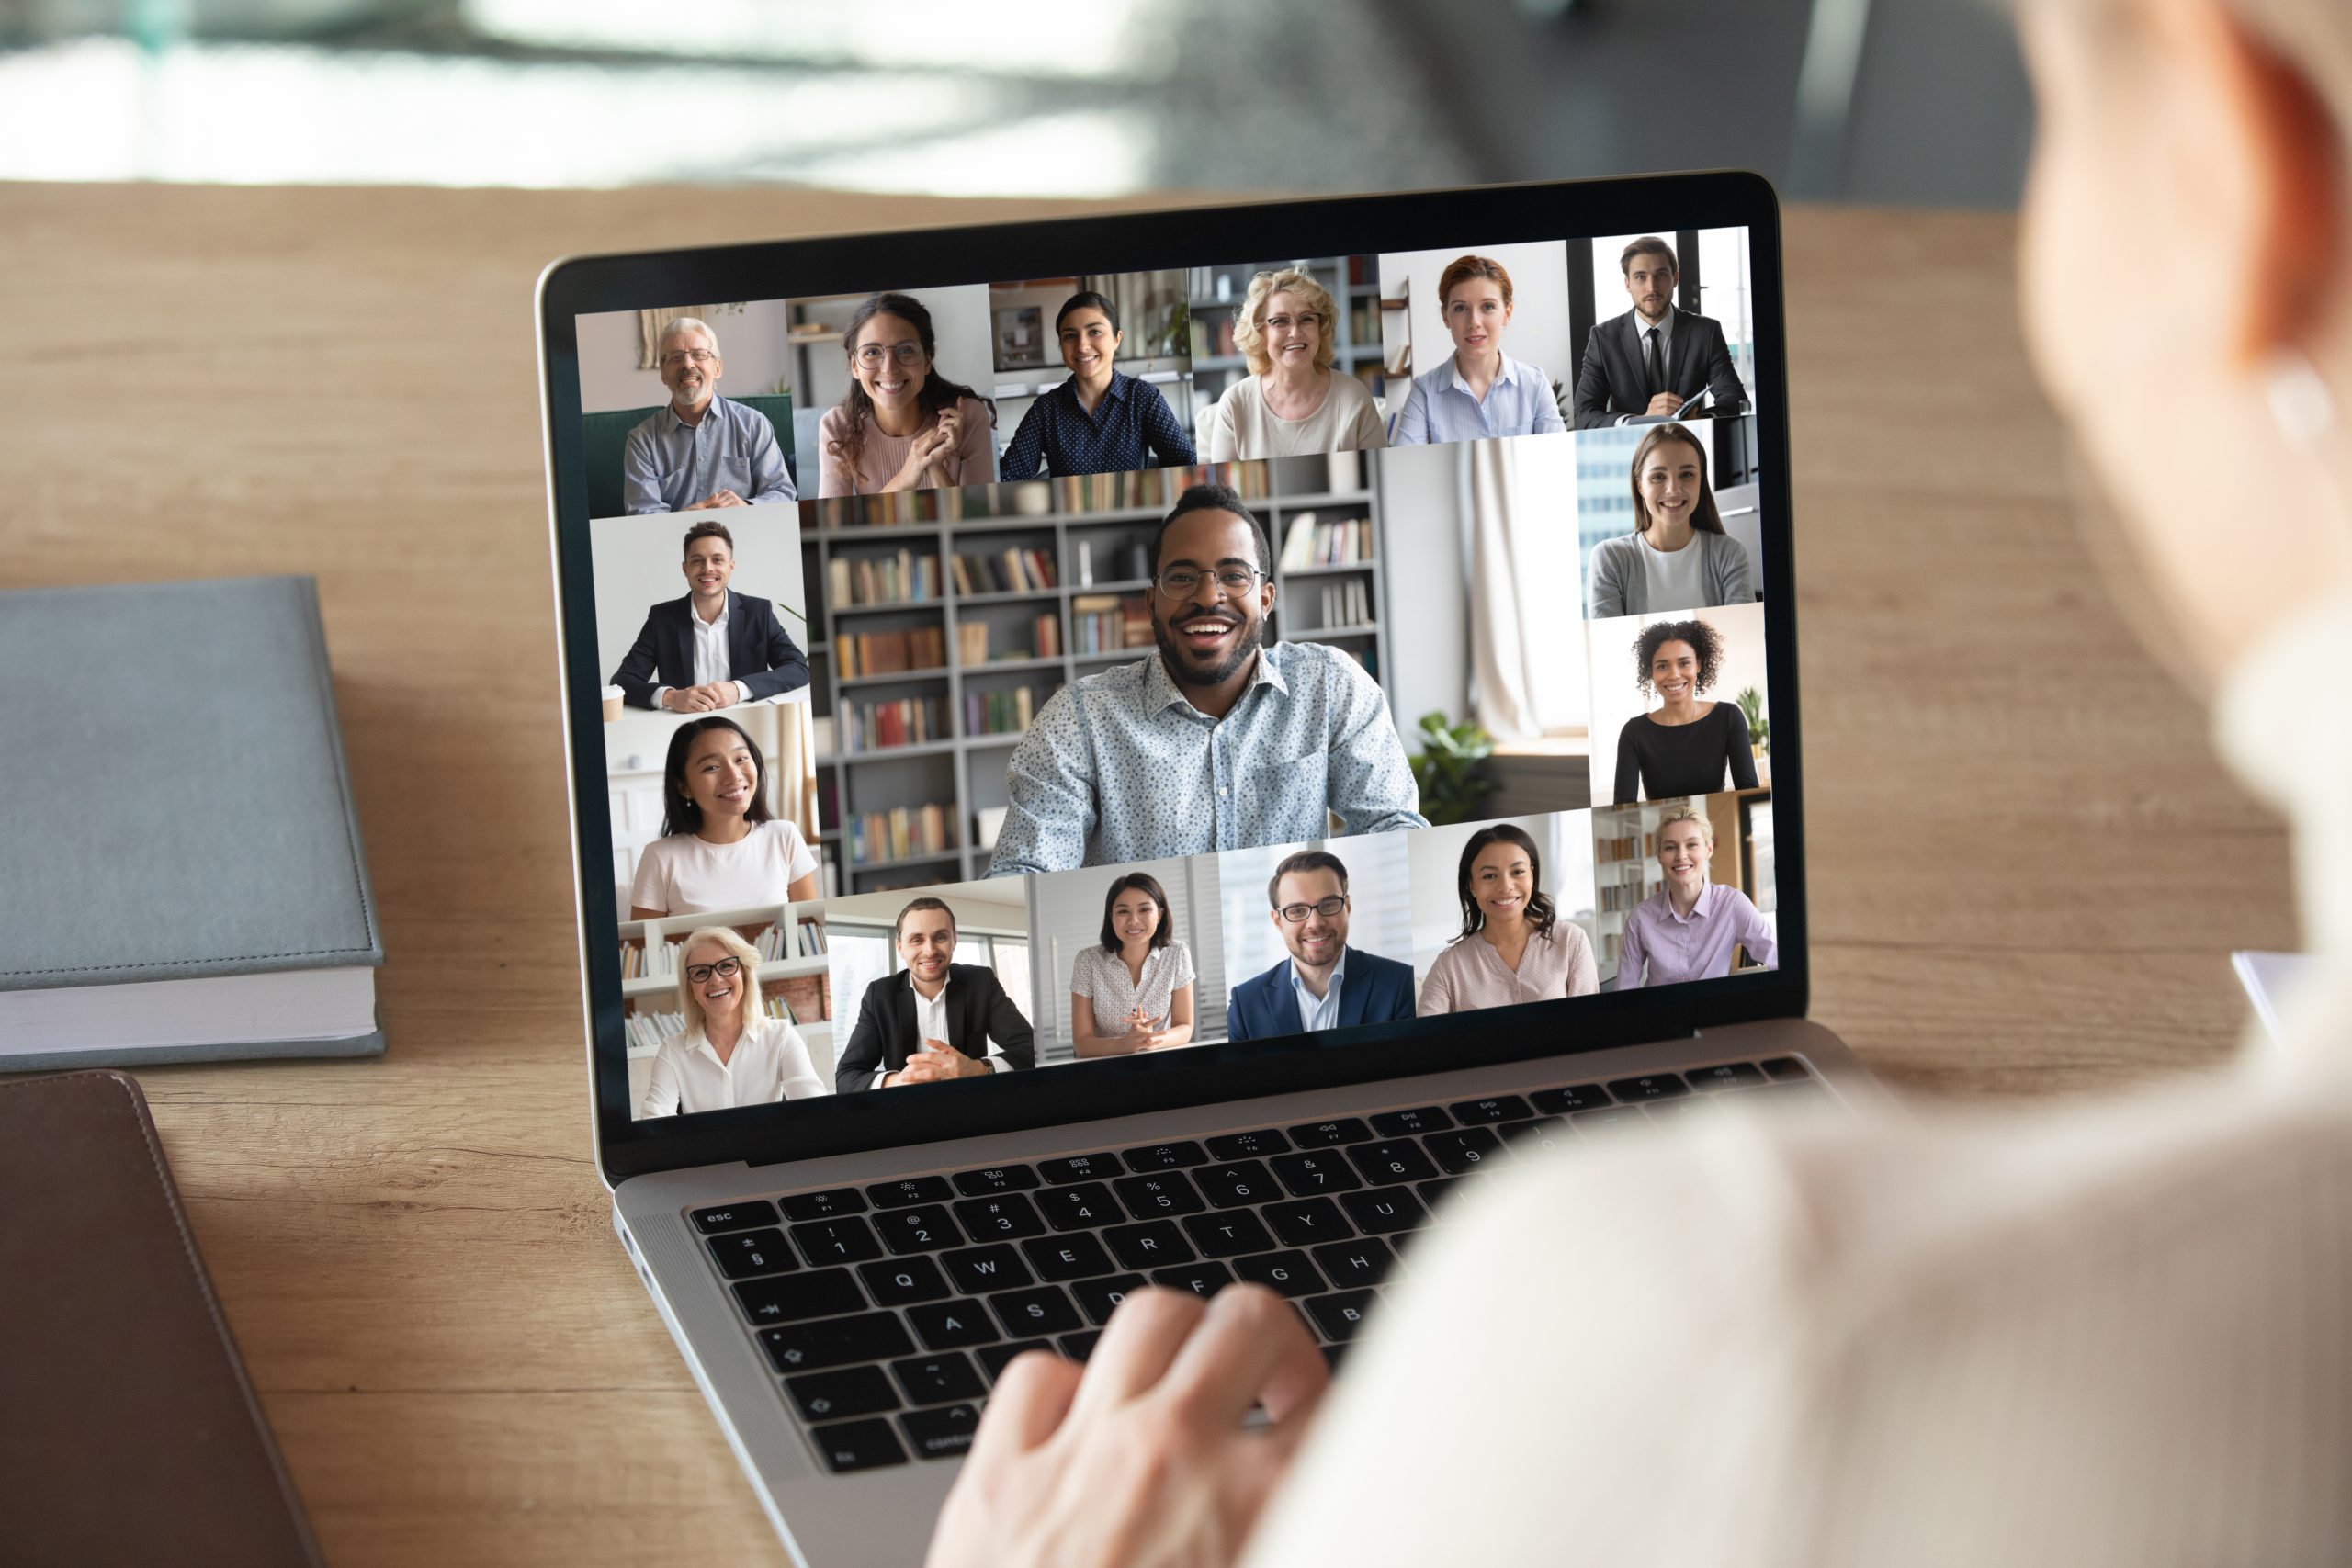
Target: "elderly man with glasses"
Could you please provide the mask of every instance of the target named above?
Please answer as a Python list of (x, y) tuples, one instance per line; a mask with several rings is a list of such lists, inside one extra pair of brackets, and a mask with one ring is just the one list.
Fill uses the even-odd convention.
[(1322, 643), (1263, 642), (1275, 595), (1271, 547), (1263, 528), (1237, 492), (1223, 484), (1190, 488), (1158, 528), (1152, 545), (1151, 620), (1158, 644), (1157, 655), (1073, 682), (1046, 704), (1007, 765), (1009, 808), (996, 845), (990, 875), (1022, 874), (1325, 838), (1336, 815), (1348, 834), (1425, 827), (1410, 764), (1377, 684), (1346, 653)]
[(1270, 917), (1288, 950), (1289, 959), (1231, 989), (1226, 1024), (1230, 1041), (1268, 1039), (1415, 1017), (1414, 972), (1409, 964), (1356, 949), (1349, 944), (1351, 901), (1347, 867), (1335, 853), (1310, 848), (1288, 855), (1276, 867), (1269, 883)]
[(696, 317), (681, 317), (670, 323), (662, 339), (660, 375), (673, 400), (629, 431), (623, 453), (624, 503), (628, 514), (660, 513), (796, 501), (797, 491), (770, 421), (763, 414), (717, 395), (723, 367), (712, 329)]

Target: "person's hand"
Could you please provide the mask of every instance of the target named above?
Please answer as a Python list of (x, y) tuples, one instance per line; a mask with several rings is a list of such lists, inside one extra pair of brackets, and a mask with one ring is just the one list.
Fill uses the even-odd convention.
[(707, 509), (745, 506), (746, 502), (731, 490), (721, 488), (686, 510), (703, 510)]
[(904, 1068), (885, 1077), (885, 1087), (902, 1084), (945, 1081), (960, 1077), (979, 1076), (989, 1071), (985, 1063), (969, 1057), (944, 1042), (926, 1038), (910, 1055)]
[(1682, 404), (1686, 400), (1671, 392), (1662, 392), (1652, 396), (1645, 411), (1645, 416), (1672, 416), (1678, 413)]
[(1180, 1042), (1174, 1038), (1174, 1030), (1148, 1031), (1144, 1035), (1142, 1041), (1136, 1048), (1137, 1052), (1148, 1052), (1174, 1048), (1190, 1041)]
[(937, 458), (953, 447), (943, 439), (940, 428), (935, 424), (917, 433), (911, 439), (907, 456), (888, 489), (902, 489), (919, 487), (928, 482), (926, 476)]
[[(1328, 1383), (1328, 1370), (1296, 1314), (1281, 1297), (1255, 1284), (1236, 1284), (1204, 1303), (1189, 1292), (1150, 1288), (1133, 1292), (1116, 1310), (1085, 1368), (1042, 1351), (1015, 1358), (999, 1380), (931, 1543), (926, 1568), (988, 1568), (1050, 1564), (1055, 1568), (1207, 1568), (1237, 1558), (1291, 1460)], [(1261, 1429), (1240, 1425), (1255, 1404), (1271, 1418)]]
[(705, 711), (713, 705), (709, 699), (707, 686), (672, 687), (662, 694), (662, 706), (668, 711), (684, 714)]

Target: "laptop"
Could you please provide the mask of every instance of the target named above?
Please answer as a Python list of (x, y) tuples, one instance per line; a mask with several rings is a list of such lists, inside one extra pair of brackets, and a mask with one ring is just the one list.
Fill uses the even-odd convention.
[(1811, 1021), (1781, 243), (1776, 197), (1760, 177), (1718, 173), (1171, 210), (569, 259), (548, 267), (537, 300), (594, 1145), (618, 1235), (784, 1543), (807, 1564), (917, 1560), (998, 1373), (1027, 1348), (1083, 1359), (1120, 1299), (1148, 1282), (1208, 1293), (1240, 1279), (1283, 1293), (1337, 1368), (1428, 1230), (1497, 1170), (1715, 1118), (1851, 1103), (1878, 1091), (1837, 1038)]

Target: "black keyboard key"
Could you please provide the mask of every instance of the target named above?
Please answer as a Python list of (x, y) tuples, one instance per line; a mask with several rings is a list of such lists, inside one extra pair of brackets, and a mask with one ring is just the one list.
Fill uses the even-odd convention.
[(1034, 1168), (1026, 1165), (1009, 1165), (959, 1172), (953, 1179), (956, 1190), (968, 1198), (1000, 1192), (1023, 1191), (1035, 1188), (1039, 1183), (1039, 1177)]
[(1102, 1238), (1123, 1267), (1137, 1269), (1172, 1265), (1192, 1260), (1194, 1252), (1173, 1221), (1161, 1219), (1116, 1227), (1103, 1233)]
[(1022, 1336), (1062, 1333), (1081, 1327), (1081, 1318), (1067, 1292), (1057, 1285), (1044, 1285), (990, 1295), (989, 1303), (1009, 1334)]
[(1128, 1171), (1139, 1174), (1177, 1169), (1206, 1163), (1209, 1157), (1199, 1143), (1184, 1140), (1131, 1148), (1123, 1152)]
[(1040, 1237), (1023, 1242), (1022, 1248), (1039, 1279), (1049, 1281), (1061, 1282), (1114, 1272), (1115, 1266), (1099, 1239), (1091, 1234)]
[[(911, 1353), (916, 1348), (894, 1313), (877, 1312), (859, 1315), (821, 1320), (764, 1330), (759, 1336), (775, 1370), (787, 1375), (863, 1361), (876, 1361)], [(917, 1312), (939, 1309), (916, 1307)]]
[(889, 1412), (899, 1409), (901, 1402), (878, 1367), (858, 1366), (790, 1377), (784, 1383), (797, 1409), (806, 1421), (817, 1423)]
[(1453, 1177), (1442, 1177), (1436, 1179), (1417, 1184), (1416, 1190), (1425, 1206), (1435, 1212), (1442, 1198), (1451, 1190), (1458, 1184), (1460, 1179)]
[(1107, 1323), (1113, 1312), (1133, 1292), (1144, 1288), (1146, 1280), (1140, 1273), (1124, 1273), (1079, 1282), (1070, 1288), (1089, 1321), (1098, 1325)]
[(1035, 1168), (1048, 1184), (1059, 1186), (1080, 1182), (1098, 1180), (1120, 1174), (1123, 1168), (1115, 1156), (1106, 1154), (1089, 1154), (1040, 1161)]
[(1206, 1140), (1206, 1148), (1213, 1159), (1224, 1161), (1234, 1161), (1258, 1158), (1272, 1154), (1284, 1152), (1291, 1146), (1288, 1138), (1278, 1129), (1265, 1128), (1212, 1137)]
[(891, 1253), (901, 1255), (935, 1251), (963, 1245), (965, 1238), (944, 1208), (934, 1205), (924, 1205), (884, 1213), (875, 1217), (874, 1225)]
[(1247, 1253), (1269, 1250), (1275, 1247), (1274, 1240), (1256, 1213), (1246, 1211), (1199, 1214), (1187, 1217), (1182, 1224), (1203, 1256), (1209, 1258), (1228, 1258)]
[(1204, 1299), (1234, 1281), (1234, 1275), (1224, 1264), (1212, 1262), (1203, 1262), (1157, 1271), (1150, 1276), (1153, 1283), (1166, 1288), (1189, 1291)]
[(1374, 1297), (1371, 1289), (1355, 1289), (1307, 1300), (1302, 1304), (1327, 1338), (1335, 1341), (1346, 1341), (1355, 1336), (1368, 1314)]
[(1668, 1072), (1609, 1081), (1607, 1088), (1618, 1100), (1629, 1103), (1676, 1097), (1690, 1092), (1689, 1087), (1678, 1074)]
[(1445, 1130), (1453, 1125), (1452, 1118), (1441, 1108), (1430, 1106), (1378, 1113), (1370, 1118), (1370, 1124), (1375, 1133), (1385, 1138), (1394, 1138)]
[(1792, 1081), (1804, 1079), (1811, 1076), (1809, 1067), (1801, 1060), (1791, 1055), (1767, 1060), (1760, 1065), (1765, 1075), (1775, 1081)]
[(1068, 1359), (1081, 1363), (1088, 1359), (1102, 1336), (1101, 1329), (1091, 1329), (1078, 1333), (1061, 1336), (1056, 1342), (1060, 1353)]
[(830, 1472), (841, 1473), (907, 1462), (907, 1456), (888, 1419), (876, 1417), (814, 1428), (811, 1434)]
[(1600, 1084), (1586, 1084), (1537, 1091), (1529, 1097), (1533, 1108), (1542, 1114), (1561, 1115), (1609, 1106), (1612, 1102), (1606, 1090)]
[[(1520, 1153), (1531, 1155), (1569, 1145), (1576, 1137), (1567, 1120), (1559, 1116), (1543, 1116), (1532, 1121), (1506, 1124), (1498, 1129), (1503, 1138)], [(1690, 1101), (1668, 1103), (1700, 1103)]]
[[(960, 1300), (908, 1308), (907, 1316), (926, 1349), (940, 1351), (989, 1343), (1001, 1337), (987, 1313), (978, 1301)], [(890, 1352), (901, 1355), (914, 1348), (910, 1343), (905, 1350)]]
[(1690, 1071), (1683, 1075), (1693, 1088), (1702, 1089), (1751, 1087), (1765, 1082), (1765, 1075), (1759, 1066), (1750, 1063), (1728, 1063)]
[(1043, 1235), (1046, 1226), (1031, 1200), (1018, 1192), (965, 1200), (955, 1205), (955, 1214), (975, 1242), (1007, 1241)]
[(1048, 1340), (1038, 1338), (1002, 1343), (980, 1348), (976, 1353), (985, 1375), (991, 1387), (998, 1382), (1006, 1367), (1020, 1355), (1031, 1350), (1054, 1351), (1054, 1347)]
[(868, 1262), (858, 1266), (857, 1271), (876, 1304), (889, 1308), (941, 1299), (953, 1292), (937, 1263), (926, 1256)]
[(885, 1210), (910, 1207), (920, 1204), (944, 1202), (955, 1196), (944, 1176), (929, 1176), (869, 1185), (866, 1190), (876, 1207)]
[(1376, 1286), (1396, 1265), (1396, 1255), (1385, 1243), (1375, 1238), (1325, 1245), (1315, 1249), (1314, 1257), (1322, 1272), (1333, 1286), (1343, 1290)]
[(790, 1227), (792, 1236), (802, 1255), (816, 1266), (858, 1262), (880, 1257), (883, 1249), (865, 1219), (852, 1216), (797, 1224)]
[(1343, 1194), (1339, 1201), (1341, 1209), (1365, 1235), (1382, 1235), (1418, 1228), (1428, 1222), (1427, 1212), (1410, 1192), (1399, 1188)]
[(775, 1205), (763, 1200), (700, 1209), (692, 1212), (692, 1221), (702, 1234), (709, 1235), (760, 1226), (775, 1226), (779, 1223)]
[(1321, 1292), (1327, 1286), (1306, 1253), (1295, 1250), (1283, 1250), (1238, 1258), (1232, 1266), (1238, 1278), (1261, 1284), (1289, 1298)]
[(946, 1254), (941, 1258), (959, 1290), (973, 1294), (1028, 1285), (1033, 1280), (1019, 1254), (1011, 1244), (994, 1243)]
[(1329, 1198), (1313, 1198), (1268, 1206), (1261, 1213), (1283, 1246), (1297, 1247), (1347, 1238), (1354, 1233)]
[(1346, 1151), (1348, 1158), (1368, 1183), (1377, 1186), (1431, 1179), (1439, 1174), (1436, 1167), (1417, 1144), (1406, 1138), (1352, 1146)]
[(867, 1303), (846, 1269), (827, 1269), (797, 1275), (747, 1280), (732, 1287), (748, 1317), (754, 1325), (763, 1326), (857, 1313), (866, 1310)]
[(712, 1237), (707, 1244), (722, 1274), (732, 1280), (794, 1269), (799, 1266), (780, 1231), (771, 1228)]
[(890, 1371), (911, 1405), (923, 1405), (981, 1398), (986, 1388), (969, 1356), (960, 1350), (937, 1355), (905, 1359), (891, 1363)]
[(1273, 1157), (1270, 1164), (1273, 1172), (1293, 1197), (1307, 1197), (1354, 1190), (1363, 1184), (1341, 1153), (1318, 1149)]
[(1099, 1182), (1089, 1182), (1069, 1187), (1048, 1190), (1038, 1194), (1035, 1201), (1049, 1224), (1057, 1231), (1089, 1229), (1117, 1223), (1125, 1218), (1107, 1186)]
[(1525, 1100), (1519, 1096), (1507, 1094), (1482, 1098), (1452, 1104), (1452, 1113), (1464, 1125), (1510, 1122), (1528, 1119), (1534, 1113)]
[(786, 1219), (797, 1222), (833, 1218), (865, 1212), (868, 1206), (865, 1194), (854, 1188), (838, 1188), (786, 1196), (780, 1201)]
[(1294, 1126), (1288, 1130), (1290, 1137), (1302, 1149), (1334, 1146), (1371, 1139), (1372, 1131), (1362, 1119), (1348, 1117)]
[(1202, 1197), (1181, 1170), (1124, 1178), (1112, 1184), (1133, 1219), (1144, 1220), (1195, 1213), (1206, 1207)]
[(1576, 1113), (1568, 1119), (1579, 1135), (1604, 1134), (1629, 1127), (1640, 1128), (1649, 1124), (1639, 1106), (1621, 1105)]
[(1193, 1180), (1214, 1207), (1229, 1208), (1272, 1201), (1283, 1195), (1266, 1167), (1255, 1159), (1207, 1166), (1191, 1173)]
[(978, 1407), (967, 1404), (907, 1413), (898, 1419), (915, 1454), (922, 1459), (949, 1458), (968, 1451), (979, 1420)]
[(1457, 1176), (1477, 1171), (1491, 1164), (1509, 1163), (1496, 1133), (1480, 1126), (1429, 1135), (1421, 1141), (1446, 1173)]

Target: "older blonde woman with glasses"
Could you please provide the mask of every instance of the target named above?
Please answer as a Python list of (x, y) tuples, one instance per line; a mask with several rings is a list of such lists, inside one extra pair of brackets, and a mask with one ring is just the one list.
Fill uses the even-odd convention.
[(639, 1119), (697, 1112), (826, 1094), (806, 1043), (789, 1020), (766, 1016), (759, 1004), (758, 953), (735, 930), (713, 925), (691, 932), (679, 953), (678, 1004), (685, 1026), (661, 1044), (636, 1114)]
[(1333, 369), (1338, 308), (1330, 294), (1306, 273), (1288, 268), (1257, 273), (1236, 312), (1235, 341), (1250, 372), (1229, 386), (1206, 416), (1204, 459), (1224, 462), (1381, 447), (1386, 444), (1384, 423), (1369, 391), (1360, 380)]

